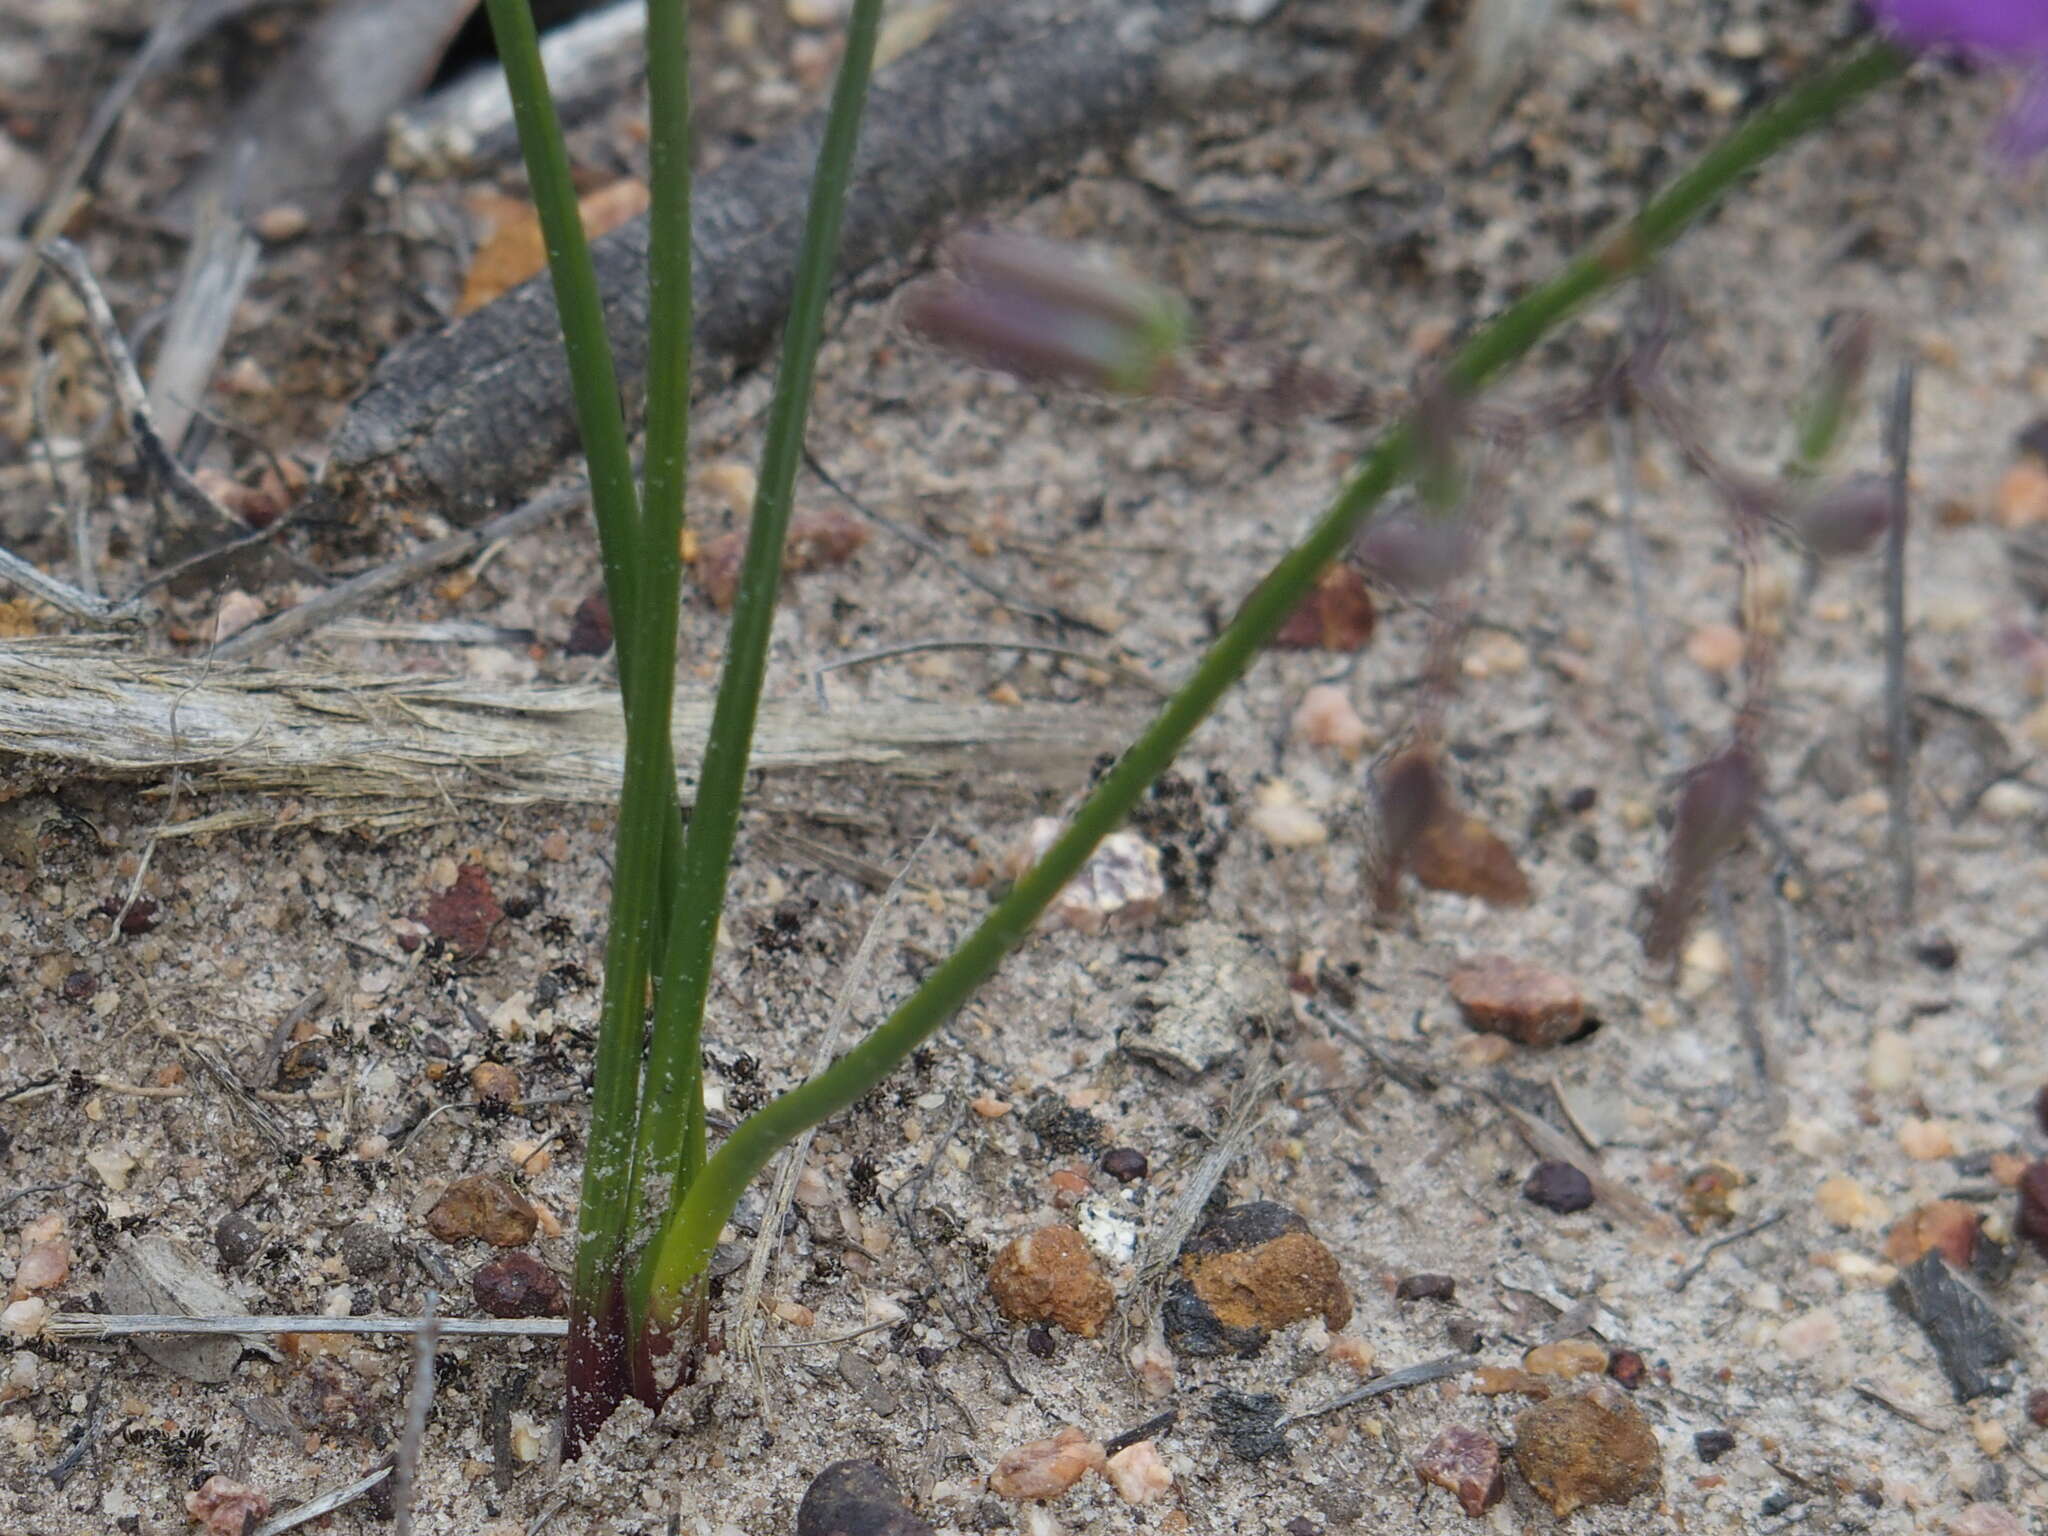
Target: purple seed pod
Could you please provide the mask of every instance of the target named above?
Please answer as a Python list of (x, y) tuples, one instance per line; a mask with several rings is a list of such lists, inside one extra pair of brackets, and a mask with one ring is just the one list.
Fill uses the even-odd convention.
[(1821, 559), (1849, 558), (1866, 552), (1888, 531), (1895, 513), (1895, 492), (1888, 476), (1864, 472), (1800, 491), (1787, 516), (1791, 531), (1812, 554)]
[(1470, 521), (1451, 513), (1435, 513), (1416, 508), (1402, 508), (1373, 518), (1354, 546), (1359, 560), (1374, 577), (1407, 596), (1421, 596), (1437, 590), (1469, 569), (1477, 553), (1478, 537)]
[(1186, 307), (1176, 295), (1125, 272), (1090, 261), (1055, 243), (1007, 234), (983, 234), (959, 241), (954, 250), (960, 275), (912, 285), (904, 301), (904, 320), (916, 334), (978, 363), (1030, 381), (1142, 394), (1159, 385), (1170, 372), (1172, 355), (1185, 343), (1191, 327)]
[(1694, 908), (1713, 868), (1740, 844), (1752, 820), (1763, 790), (1763, 768), (1753, 749), (1739, 741), (1687, 772), (1680, 795), (1665, 863), (1665, 883), (1644, 949), (1653, 960), (1675, 955), (1683, 941)]

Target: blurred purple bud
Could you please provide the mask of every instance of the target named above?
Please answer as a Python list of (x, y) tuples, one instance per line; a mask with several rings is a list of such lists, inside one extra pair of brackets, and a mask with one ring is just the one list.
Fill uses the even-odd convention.
[(1895, 492), (1888, 476), (1865, 472), (1800, 491), (1787, 519), (1796, 537), (1812, 554), (1821, 559), (1849, 558), (1866, 552), (1886, 533), (1895, 514)]
[(2027, 159), (2048, 150), (2048, 5), (2041, 0), (1870, 0), (1870, 8), (1880, 28), (1907, 47), (1919, 49), (1950, 47), (1981, 57), (2003, 61), (2027, 71), (2018, 99), (2002, 123), (1997, 141), (2000, 151), (2012, 162)]
[(1883, 29), (1911, 48), (1951, 46), (1998, 56), (2019, 57), (2048, 54), (2048, 8), (2038, 0), (1871, 0), (1871, 8)]
[(1665, 882), (1653, 923), (1645, 940), (1645, 952), (1653, 959), (1665, 959), (1678, 952), (1700, 893), (1714, 867), (1742, 842), (1762, 795), (1763, 767), (1752, 749), (1739, 742), (1688, 771), (1681, 790), (1665, 864)]
[(1433, 513), (1417, 508), (1401, 508), (1373, 518), (1354, 546), (1359, 560), (1376, 579), (1404, 594), (1418, 597), (1437, 590), (1469, 569), (1477, 553), (1478, 537), (1470, 521), (1451, 513)]
[(980, 364), (1034, 381), (1139, 394), (1160, 384), (1191, 329), (1186, 307), (1176, 295), (1123, 271), (1091, 261), (1056, 243), (1008, 234), (984, 234), (964, 238), (953, 248), (959, 275), (913, 285), (905, 300), (905, 321), (913, 331)]

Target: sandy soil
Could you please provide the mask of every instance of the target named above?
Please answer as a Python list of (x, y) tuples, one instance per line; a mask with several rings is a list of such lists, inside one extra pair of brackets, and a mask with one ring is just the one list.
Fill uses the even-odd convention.
[[(1477, 1327), (1477, 1364), (1513, 1365), (1564, 1309), (1652, 1367), (1634, 1398), (1662, 1443), (1662, 1495), (1557, 1521), (1518, 1478), (1486, 1522), (1499, 1531), (1950, 1531), (1973, 1502), (2048, 1522), (2047, 1447), (2023, 1410), (2039, 1374), (2048, 1267), (2027, 1248), (1989, 1298), (2020, 1339), (2011, 1393), (1957, 1404), (1921, 1332), (1887, 1298), (1886, 1229), (1925, 1200), (1957, 1192), (2008, 1234), (2014, 1205), (1991, 1156), (2043, 1151), (2028, 1104), (2042, 1082), (2044, 717), (2009, 632), (2035, 624), (1990, 513), (2013, 438), (2048, 397), (2040, 173), (2003, 179), (1982, 153), (2002, 87), (1930, 69), (1772, 169), (1669, 265), (1686, 323), (1673, 378), (1725, 454), (1761, 471), (1785, 452), (1789, 402), (1830, 310), (1861, 303), (1886, 320), (1881, 367), (1919, 363), (1911, 679), (1923, 695), (1917, 922), (1893, 918), (1880, 763), (1882, 599), (1874, 562), (1830, 571), (1790, 621), (1766, 747), (1782, 855), (1757, 840), (1731, 866), (1732, 932), (1773, 1066), (1759, 1077), (1719, 939), (1696, 945), (1676, 981), (1640, 957), (1641, 892), (1656, 880), (1671, 760), (1650, 712), (1647, 669), (1662, 673), (1692, 759), (1727, 730), (1731, 688), (1686, 650), (1736, 604), (1731, 541), (1709, 497), (1661, 441), (1638, 455), (1653, 633), (1630, 619), (1616, 470), (1604, 432), (1533, 448), (1488, 549), (1448, 730), (1460, 793), (1512, 845), (1536, 892), (1518, 911), (1420, 892), (1390, 921), (1370, 911), (1363, 766), (1290, 735), (1300, 695), (1334, 678), (1382, 743), (1408, 724), (1428, 626), (1396, 603), (1362, 657), (1274, 653), (1203, 729), (1145, 830), (1200, 868), (1150, 926), (1038, 936), (902, 1077), (821, 1134), (767, 1290), (814, 1321), (766, 1320), (765, 1401), (743, 1375), (618, 1431), (569, 1474), (493, 1452), (491, 1409), (547, 1439), (562, 1379), (541, 1345), (444, 1342), (418, 1491), (420, 1530), (786, 1533), (808, 1478), (837, 1457), (881, 1459), (940, 1530), (1456, 1531), (1469, 1523), (1409, 1462), (1448, 1423), (1510, 1438), (1521, 1399), (1473, 1395), (1459, 1377), (1302, 1422), (1279, 1458), (1235, 1459), (1207, 1417), (1216, 1389), (1274, 1393), (1301, 1412), (1359, 1384), (1303, 1326), (1249, 1360), (1180, 1363), (1168, 1498), (1134, 1509), (1095, 1479), (1040, 1512), (1002, 1503), (979, 1486), (1000, 1453), (1070, 1423), (1107, 1438), (1155, 1415), (1113, 1342), (1058, 1335), (1046, 1359), (988, 1305), (982, 1276), (1003, 1242), (1057, 1216), (1050, 1175), (1070, 1164), (1022, 1123), (1035, 1094), (1080, 1095), (1153, 1169), (1137, 1200), (1141, 1228), (1158, 1222), (1223, 1122), (1247, 1058), (1179, 1083), (1119, 1049), (1118, 1032), (1196, 917), (1253, 936), (1274, 965), (1320, 981), (1274, 1052), (1284, 1072), (1224, 1189), (1293, 1206), (1337, 1255), (1379, 1370), (1436, 1358)], [(453, 1178), (512, 1174), (549, 1215), (532, 1251), (567, 1272), (600, 949), (610, 817), (552, 807), (463, 816), (397, 841), (277, 831), (158, 843), (142, 884), (157, 913), (146, 935), (108, 932), (164, 803), (85, 787), (63, 797), (106, 841), (68, 871), (0, 867), (0, 1275), (53, 1213), (76, 1256), (54, 1304), (96, 1306), (109, 1257), (138, 1236), (177, 1238), (253, 1312), (415, 1313), (432, 1287), (457, 1311), (489, 1249), (430, 1237), (421, 1217)], [(1396, 388), (1824, 48), (1846, 6), (1568, 5), (1529, 86), (1474, 155), (1445, 150), (1446, 33), (1428, 26), (1364, 89), (1354, 67), (1388, 7), (1307, 7), (1327, 69), (1312, 98), (1162, 126), (1013, 222), (1107, 245), (1186, 291), (1210, 334)], [(812, 446), (842, 483), (1026, 599), (1052, 600), (1111, 632), (1089, 645), (1171, 680), (1336, 486), (1359, 432), (1041, 397), (904, 345), (887, 301), (858, 301), (827, 347)], [(1056, 797), (984, 780), (936, 791), (782, 780), (768, 785), (742, 839), (710, 1032), (714, 1090), (732, 1110), (796, 1080), (842, 987), (873, 1020), (988, 906), (992, 866)], [(226, 1384), (186, 1381), (130, 1350), (34, 1341), (0, 1371), (0, 1528), (44, 1533), (187, 1530), (184, 1491), (221, 1472), (288, 1506), (376, 1465), (402, 1420), (407, 1351), (373, 1344), (242, 1361)], [(388, 232), (459, 228), (464, 187), (388, 180), (349, 230), (274, 250), (230, 344), (221, 410), (267, 450), (311, 455), (378, 351), (453, 293), (460, 252)], [(532, 643), (459, 647), (327, 637), (305, 656), (521, 680), (592, 675), (561, 646), (598, 569), (587, 538), (556, 530), (370, 615), (530, 629)], [(832, 657), (914, 638), (1048, 634), (886, 537), (844, 567), (793, 583), (769, 686), (799, 695)], [(1074, 662), (963, 650), (833, 672), (827, 702), (1016, 696), (1146, 710), (1144, 691)], [(1505, 952), (1570, 974), (1602, 1026), (1576, 1043), (1490, 1061), (1458, 1019), (1445, 975), (1478, 952)], [(197, 142), (218, 70), (257, 68), (265, 45), (235, 32), (147, 90), (108, 172), (109, 201), (143, 208), (170, 144)], [(1518, 1197), (1536, 1155), (1481, 1085), (1589, 1138), (1626, 1200), (1559, 1217)], [(481, 864), (508, 914), (480, 958), (399, 942), (461, 864)], [(176, 246), (110, 217), (86, 241), (129, 321), (170, 292)], [(48, 3), (8, 25), (83, 93), (119, 60), (74, 10)], [(147, 503), (104, 438), (73, 484), (110, 508), (109, 579), (134, 576)], [(1506, 392), (1529, 400), (1584, 379), (1619, 329), (1613, 304), (1563, 334)], [(704, 406), (703, 463), (749, 459), (767, 392), (756, 378)], [(8, 545), (57, 564), (45, 479), (22, 456), (4, 479)], [(931, 837), (898, 904), (767, 835), (795, 831), (887, 871)], [(1275, 850), (1247, 820), (1269, 784), (1288, 785), (1329, 831), (1321, 846)], [(400, 508), (370, 542), (307, 536), (300, 558), (353, 568), (436, 526), (431, 508)], [(90, 425), (92, 372), (56, 300), (36, 320), (65, 352), (60, 428)], [(1684, 1182), (1715, 1162), (1741, 1176), (1728, 1224), (1688, 1230)], [(254, 1073), (282, 1020), (283, 1070), (237, 1101), (195, 1067), (195, 1046)], [(481, 1061), (513, 1067), (527, 1104), (490, 1115), (463, 1106)], [(144, 643), (189, 646), (218, 597), (166, 600)], [(701, 601), (685, 615), (686, 681), (713, 674), (722, 621)], [(341, 1233), (366, 1222), (398, 1244), (389, 1268), (352, 1274)], [(257, 1255), (225, 1266), (211, 1234), (231, 1210), (257, 1224)], [(1395, 1300), (1397, 1277), (1451, 1274), (1454, 1303)], [(1339, 234), (1276, 234), (1273, 208), (1339, 215)], [(1254, 204), (1266, 227), (1201, 228), (1182, 214)], [(60, 154), (65, 115), (40, 97), (23, 106)], [(863, 931), (884, 930), (869, 974), (845, 974)], [(1707, 1466), (1694, 1435), (1723, 1427), (1735, 1449)], [(754, 67), (786, 75), (779, 17)], [(1868, 421), (1847, 457), (1880, 464)], [(376, 1526), (359, 1504), (329, 1528)]]

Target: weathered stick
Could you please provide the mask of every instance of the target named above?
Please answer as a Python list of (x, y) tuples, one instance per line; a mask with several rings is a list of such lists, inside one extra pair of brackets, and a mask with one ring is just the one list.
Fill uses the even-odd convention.
[(189, 1336), (306, 1333), (337, 1333), (418, 1336), (429, 1328), (442, 1335), (468, 1337), (564, 1337), (567, 1321), (556, 1318), (520, 1319), (421, 1317), (328, 1317), (320, 1315), (266, 1315), (195, 1317), (172, 1314), (107, 1314), (60, 1312), (50, 1317), (43, 1327), (47, 1335), (60, 1340), (97, 1339), (143, 1335)]
[[(844, 223), (841, 270), (856, 271), (907, 249), (940, 222), (1069, 174), (1082, 149), (1121, 142), (1243, 33), (1223, 12), (1269, 13), (1276, 5), (1247, 7), (1204, 0), (1007, 0), (963, 9), (875, 82)], [(400, 498), (420, 500), (459, 520), (476, 521), (551, 473), (574, 444), (574, 422), (551, 289), (535, 280), (444, 330), (414, 338), (388, 356), (333, 438), (327, 488), (347, 507)], [(760, 355), (785, 314), (822, 119), (815, 116), (777, 139), (736, 155), (698, 180), (696, 195), (696, 351), (702, 388)], [(622, 387), (636, 397), (647, 359), (646, 223), (643, 217), (596, 244), (595, 257)]]
[[(537, 802), (614, 803), (622, 781), (623, 731), (618, 694), (599, 686), (496, 687), (467, 681), (327, 671), (243, 669), (201, 659), (138, 655), (89, 640), (40, 639), (0, 646), (0, 791), (86, 780), (156, 781), (180, 769), (184, 795), (251, 790), (312, 798), (296, 816), (305, 825), (386, 829), (446, 818), (449, 802), (517, 804)], [(977, 782), (1007, 772), (1027, 787), (1071, 776), (1117, 738), (1117, 720), (1108, 712), (1068, 707), (955, 706), (898, 701), (821, 709), (805, 698), (766, 702), (753, 759), (765, 771), (839, 772), (866, 769), (899, 779), (934, 779), (968, 770)], [(707, 697), (677, 701), (675, 753), (687, 805), (712, 707)], [(239, 824), (214, 817), (164, 827), (166, 837)]]

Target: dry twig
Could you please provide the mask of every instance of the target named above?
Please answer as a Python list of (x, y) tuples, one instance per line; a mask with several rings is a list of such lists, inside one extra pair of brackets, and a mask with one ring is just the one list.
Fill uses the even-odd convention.
[[(36, 638), (0, 648), (0, 782), (155, 781), (182, 770), (187, 795), (247, 791), (303, 796), (294, 824), (331, 829), (393, 828), (442, 822), (451, 804), (613, 803), (622, 777), (623, 727), (617, 693), (599, 686), (522, 687), (305, 668), (273, 671), (209, 666), (201, 660), (132, 654), (90, 641)], [(1066, 778), (1114, 740), (1116, 723), (1106, 711), (1070, 707), (857, 703), (822, 714), (806, 698), (764, 704), (754, 761), (766, 772), (800, 770), (813, 775), (869, 771), (902, 780), (937, 780), (968, 770), (978, 783), (1012, 777), (1021, 790)], [(689, 698), (676, 709), (676, 755), (688, 804), (711, 707), (708, 698)], [(186, 836), (278, 820), (275, 806), (236, 809), (164, 826), (161, 836)]]

